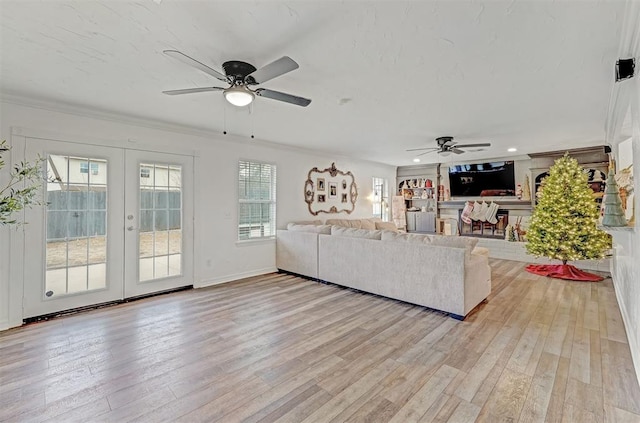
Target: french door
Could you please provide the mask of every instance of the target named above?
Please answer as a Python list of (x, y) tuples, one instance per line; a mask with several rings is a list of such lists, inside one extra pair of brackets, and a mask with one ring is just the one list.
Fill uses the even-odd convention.
[(23, 317), (27, 318), (191, 285), (193, 278), (193, 157), (171, 154), (26, 138), (25, 154), (27, 159), (42, 158), (45, 177), (43, 199), (47, 205), (28, 210), (26, 214), (24, 266), (24, 305)]

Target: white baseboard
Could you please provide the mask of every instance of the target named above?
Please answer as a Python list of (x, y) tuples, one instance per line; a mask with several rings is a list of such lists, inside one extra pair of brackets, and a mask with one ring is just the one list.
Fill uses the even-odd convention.
[(614, 290), (623, 321), (623, 325), (625, 329), (633, 363), (634, 364), (634, 368), (638, 382), (640, 383), (640, 339), (636, 338), (638, 334), (630, 329), (636, 326), (631, 322), (631, 317), (627, 311), (625, 303), (621, 297), (620, 289), (618, 289), (615, 282), (615, 278), (613, 278), (614, 286)]
[(194, 284), (194, 288), (201, 288), (225, 283), (234, 281), (245, 278), (257, 276), (265, 274), (277, 272), (279, 270), (275, 267), (269, 267), (267, 268), (259, 269), (246, 272), (238, 273), (224, 276), (212, 279), (204, 280), (197, 284)]
[(11, 325), (10, 325), (8, 320), (0, 320), (0, 331), (6, 330), (11, 328)]

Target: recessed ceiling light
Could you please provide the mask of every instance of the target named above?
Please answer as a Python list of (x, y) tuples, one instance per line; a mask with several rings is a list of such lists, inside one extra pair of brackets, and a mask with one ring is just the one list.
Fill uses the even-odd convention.
[(517, 148), (515, 148), (511, 147), (513, 148), (508, 148), (508, 150), (506, 151), (511, 152), (516, 152), (517, 150)]
[(420, 158), (417, 158), (417, 157), (413, 159), (413, 162), (417, 163), (420, 162)]

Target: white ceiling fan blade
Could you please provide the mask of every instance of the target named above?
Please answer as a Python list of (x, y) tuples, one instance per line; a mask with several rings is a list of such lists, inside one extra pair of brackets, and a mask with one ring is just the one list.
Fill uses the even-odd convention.
[(304, 107), (308, 106), (312, 100), (301, 97), (277, 91), (266, 89), (260, 89), (255, 90), (255, 94), (259, 96), (281, 101), (300, 106)]
[(171, 95), (176, 95), (196, 93), (204, 92), (219, 91), (223, 91), (224, 89), (225, 88), (217, 87), (202, 87), (202, 88), (180, 89), (176, 90), (172, 90), (162, 91), (164, 94)]
[(162, 52), (171, 57), (181, 61), (186, 64), (193, 67), (218, 79), (227, 82), (228, 78), (221, 73), (198, 61), (176, 50), (165, 50)]
[(426, 147), (422, 148), (418, 148), (410, 149), (405, 150), (409, 152), (412, 151), (417, 151), (428, 150), (432, 150), (434, 151), (438, 149), (437, 147)]
[(283, 57), (256, 70), (245, 78), (246, 83), (255, 83), (260, 84), (299, 68), (299, 65), (294, 60), (287, 56), (283, 56)]
[(415, 156), (415, 157), (419, 157), (424, 155), (427, 154), (435, 152), (435, 151), (439, 149), (432, 149), (432, 150), (424, 152)]

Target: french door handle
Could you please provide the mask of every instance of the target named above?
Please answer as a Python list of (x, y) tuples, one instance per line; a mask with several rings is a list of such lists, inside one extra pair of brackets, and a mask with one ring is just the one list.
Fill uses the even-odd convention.
[(132, 226), (130, 226), (126, 228), (128, 229), (126, 230), (130, 231), (134, 231), (136, 228)]

